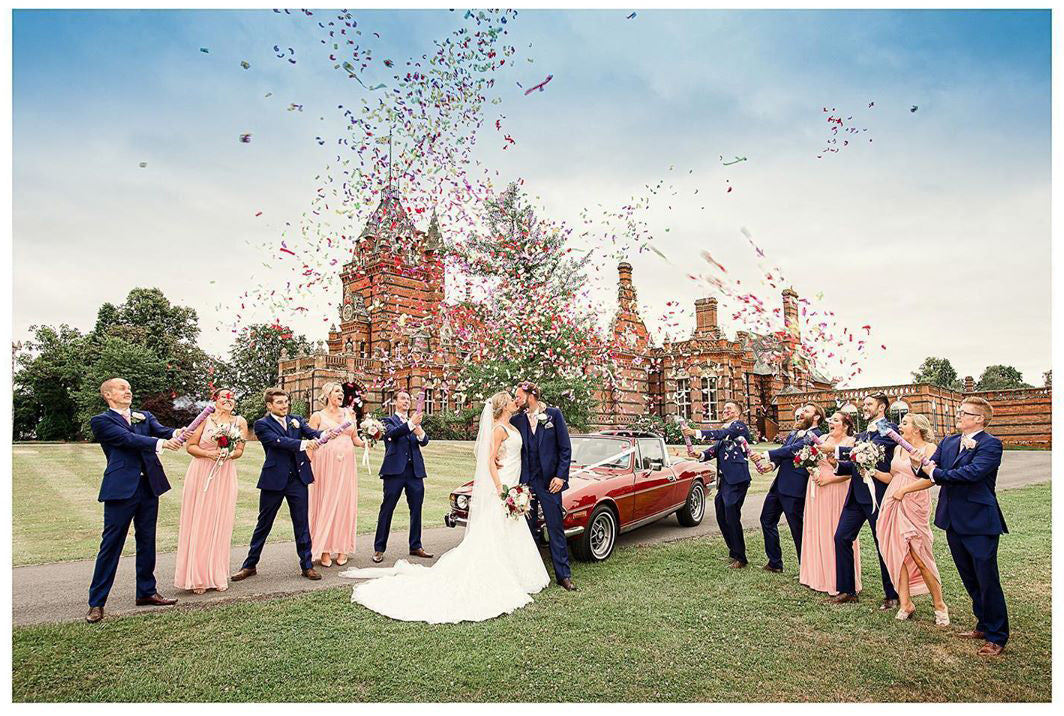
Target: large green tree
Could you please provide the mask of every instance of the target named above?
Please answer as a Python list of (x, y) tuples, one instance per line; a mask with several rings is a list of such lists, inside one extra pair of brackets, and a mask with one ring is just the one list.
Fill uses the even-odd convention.
[(954, 368), (948, 358), (939, 358), (928, 356), (916, 371), (912, 373), (913, 381), (917, 383), (926, 383), (951, 390), (960, 391), (963, 386)]
[(87, 338), (76, 329), (63, 324), (57, 328), (50, 326), (30, 326), (31, 338), (24, 342), (15, 356), (14, 393), (13, 407), (15, 439), (70, 440), (79, 437), (78, 405), (75, 398), (84, 374)]
[(976, 385), (976, 389), (981, 391), (1026, 388), (1034, 387), (1024, 381), (1021, 372), (1012, 366), (998, 364), (987, 366), (981, 375)]
[(310, 353), (312, 346), (305, 337), (294, 333), (291, 328), (277, 323), (262, 323), (247, 326), (239, 333), (230, 349), (228, 363), (218, 371), (214, 382), (219, 386), (226, 385), (238, 394), (238, 412), (250, 421), (264, 413), (263, 392), (278, 383), (278, 362), (283, 350), (291, 356)]

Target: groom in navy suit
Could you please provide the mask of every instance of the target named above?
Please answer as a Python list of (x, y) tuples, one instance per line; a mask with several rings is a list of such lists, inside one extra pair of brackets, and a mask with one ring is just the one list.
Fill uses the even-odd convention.
[[(875, 501), (857, 464), (848, 460), (852, 447), (839, 446), (830, 461), (837, 460), (836, 474), (850, 476), (848, 491), (834, 538), (836, 561), (836, 587), (838, 594), (830, 600), (839, 604), (857, 601), (855, 567), (853, 545), (864, 523), (868, 521), (879, 560), (884, 598), (878, 610), (885, 611), (898, 607), (898, 596), (880, 551), (876, 526), (888, 483), (872, 477)], [(879, 433), (878, 426), (884, 425), (898, 432), (898, 427), (884, 416), (891, 401), (883, 392), (866, 395), (861, 406), (869, 428), (857, 435), (855, 444), (870, 441), (883, 446), (885, 458), (876, 466), (877, 472), (888, 473), (896, 445), (892, 439)]]
[(984, 399), (972, 397), (962, 402), (957, 412), (956, 426), (962, 433), (944, 438), (925, 469), (914, 460), (913, 467), (941, 487), (934, 524), (947, 532), (947, 541), (962, 581), (973, 602), (973, 612), (977, 620), (975, 628), (958, 636), (987, 640), (977, 654), (985, 656), (996, 656), (1002, 652), (1009, 637), (1008, 615), (997, 566), (997, 552), (1000, 535), (1009, 532), (996, 498), (996, 479), (1003, 452), (1001, 440), (985, 431), (993, 415), (992, 406)]
[(131, 411), (132, 393), (130, 384), (122, 378), (112, 378), (100, 385), (100, 394), (109, 406), (108, 410), (91, 418), (90, 424), (95, 439), (100, 443), (107, 460), (98, 500), (104, 503), (104, 528), (89, 593), (89, 611), (85, 620), (90, 623), (99, 622), (104, 617), (103, 609), (113, 583), (124, 543), (131, 523), (135, 530), (136, 552), (136, 605), (160, 606), (175, 604), (177, 600), (164, 598), (157, 593), (154, 572), (156, 558), (155, 539), (159, 496), (171, 489), (157, 454), (163, 449), (177, 450), (180, 446), (175, 439), (181, 430), (162, 426), (152, 414), (146, 411)]
[(805, 501), (809, 472), (804, 468), (796, 468), (793, 464), (794, 457), (804, 446), (810, 443), (809, 433), (820, 437), (825, 414), (822, 407), (812, 404), (806, 404), (796, 413), (796, 428), (787, 437), (781, 447), (768, 451), (767, 456), (779, 469), (766, 497), (760, 517), (768, 563), (762, 569), (780, 574), (783, 570), (782, 551), (780, 546), (778, 525), (781, 515), (785, 516), (794, 542), (799, 563), (801, 559)]
[(259, 514), (247, 556), (240, 570), (230, 578), (234, 581), (239, 581), (256, 574), (258, 561), (282, 501), (287, 501), (292, 522), (302, 576), (317, 581), (322, 577), (313, 567), (308, 516), (308, 486), (314, 479), (307, 452), (317, 448), (316, 440), (321, 434), (309, 427), (301, 416), (289, 415), (289, 395), (279, 388), (269, 388), (264, 393), (267, 414), (255, 422), (254, 431), (264, 450), (265, 457), (257, 487), (260, 491)]
[(383, 559), (390, 530), (392, 515), (401, 495), (405, 492), (410, 514), (409, 555), (429, 559), (434, 556), (424, 550), (421, 540), (422, 507), (424, 498), (424, 480), (427, 475), (421, 449), (429, 444), (429, 439), (422, 426), (423, 414), (419, 412), (408, 417), (411, 399), (407, 392), (401, 391), (395, 397), (396, 413), (383, 419), (385, 430), (385, 454), (380, 471), (380, 476), (383, 481), (384, 494), (378, 517), (375, 539), (373, 562), (380, 563)]
[(549, 537), (549, 545), (557, 583), (568, 591), (577, 590), (571, 579), (567, 541), (564, 531), (562, 493), (568, 486), (572, 449), (566, 423), (560, 410), (540, 402), (540, 389), (533, 383), (525, 380), (515, 390), (517, 407), (524, 410), (511, 417), (511, 423), (520, 431), (522, 438), (522, 466), (520, 482), (531, 487), (535, 499), (529, 513), (529, 524), (535, 537), (536, 502), (542, 507)]

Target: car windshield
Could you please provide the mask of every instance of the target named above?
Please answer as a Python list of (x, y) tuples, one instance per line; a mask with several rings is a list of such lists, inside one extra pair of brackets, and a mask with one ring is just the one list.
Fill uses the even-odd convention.
[(571, 438), (572, 450), (572, 463), (580, 465), (592, 465), (608, 459), (600, 466), (612, 468), (624, 468), (630, 466), (631, 452), (618, 456), (622, 452), (632, 449), (630, 443), (626, 440), (587, 436), (575, 437)]

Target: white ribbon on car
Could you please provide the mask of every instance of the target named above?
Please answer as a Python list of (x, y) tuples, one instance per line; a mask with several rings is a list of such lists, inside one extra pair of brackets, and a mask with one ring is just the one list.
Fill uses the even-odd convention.
[(608, 457), (595, 463), (588, 465), (573, 473), (571, 473), (570, 477), (589, 471), (593, 469), (615, 461), (630, 454), (634, 453), (636, 449), (635, 446), (630, 446), (616, 454)]

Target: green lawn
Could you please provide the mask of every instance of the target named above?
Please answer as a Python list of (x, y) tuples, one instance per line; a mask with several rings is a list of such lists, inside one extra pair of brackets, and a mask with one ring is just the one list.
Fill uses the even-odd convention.
[[(13, 504), (12, 559), (15, 566), (95, 558), (98, 549), (102, 524), (102, 505), (96, 500), (106, 460), (99, 445), (84, 443), (62, 444), (25, 444), (13, 445)], [(434, 441), (424, 451), (427, 473), (423, 523), (424, 527), (442, 527), (450, 491), (473, 477), (473, 447), (471, 442)], [(257, 519), (259, 492), (255, 487), (263, 460), (261, 444), (251, 441), (237, 464), (239, 485), (233, 539), (233, 545), (248, 545)], [(157, 531), (157, 548), (161, 553), (176, 550), (181, 494), (185, 472), (191, 458), (186, 452), (163, 452), (162, 460), (173, 489), (161, 497)], [(359, 533), (374, 532), (383, 489), (377, 473), (385, 450), (380, 444), (372, 451), (369, 469), (359, 464)], [(269, 541), (292, 541), (292, 530), (287, 510), (281, 509)], [(392, 531), (402, 534), (409, 526), (409, 514), (403, 501), (394, 513)], [(772, 479), (751, 469), (754, 480), (751, 492), (765, 492)], [(127, 539), (124, 554), (135, 554), (134, 540)], [(678, 455), (683, 448), (671, 448)]]
[(867, 532), (862, 536), (865, 594), (857, 605), (834, 606), (796, 582), (793, 550), (786, 555), (787, 573), (726, 569), (726, 553), (720, 538), (686, 540), (650, 547), (622, 548), (606, 563), (574, 565), (575, 594), (551, 586), (527, 608), (485, 623), (435, 626), (391, 621), (350, 603), (348, 587), (301, 596), (111, 618), (96, 626), (74, 623), (17, 628), (13, 633), (13, 700), (18, 701), (1016, 701), (1048, 701), (1051, 697), (1051, 492), (1049, 484), (1002, 492), (1002, 506), (1012, 530), (1001, 542), (1000, 562), (1013, 636), (1002, 658), (975, 659), (976, 643), (952, 636), (974, 622), (942, 533), (936, 530), (935, 550), (954, 624), (947, 631), (934, 627), (929, 597), (918, 597), (916, 620), (900, 623), (877, 609), (878, 568)]

